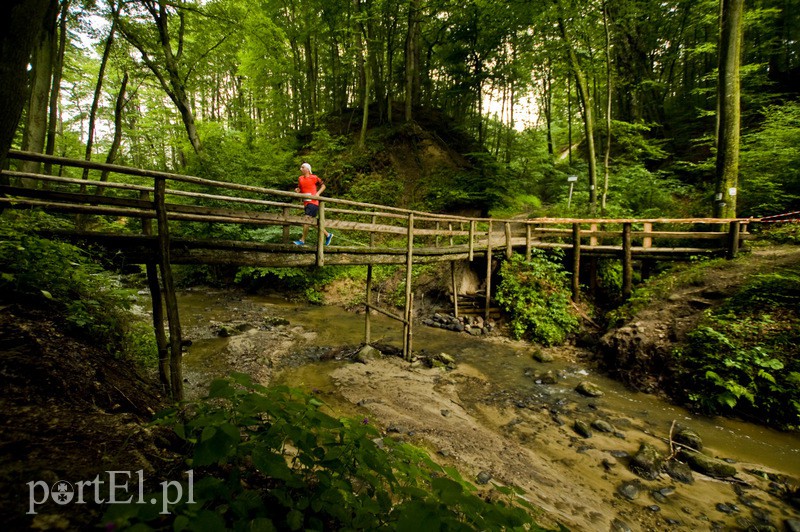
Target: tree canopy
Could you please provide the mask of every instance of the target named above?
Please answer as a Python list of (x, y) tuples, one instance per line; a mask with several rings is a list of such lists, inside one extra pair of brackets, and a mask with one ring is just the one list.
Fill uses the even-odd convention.
[[(546, 3), (432, 0), (262, 0), (118, 0), (90, 1), (52, 0), (31, 59), (28, 102), (17, 135), (16, 147), (76, 157), (90, 157), (143, 167), (195, 173), (228, 180), (283, 186), (301, 157), (318, 158), (343, 195), (360, 186), (358, 175), (382, 172), (374, 161), (375, 145), (412, 124), (443, 128), (454, 135), (442, 140), (470, 139), (456, 147), (469, 156), (476, 170), (454, 177), (450, 191), (434, 190), (416, 199), (401, 191), (384, 200), (421, 203), (430, 208), (451, 208), (475, 200), (489, 208), (565, 213), (568, 174), (579, 176), (571, 214), (601, 210), (606, 214), (712, 214), (715, 196), (739, 186), (734, 208), (717, 214), (755, 216), (800, 209), (800, 176), (795, 163), (791, 116), (797, 115), (800, 26), (799, 0), (735, 2), (672, 0), (555, 0)], [(733, 25), (726, 25), (732, 8), (741, 9)]]

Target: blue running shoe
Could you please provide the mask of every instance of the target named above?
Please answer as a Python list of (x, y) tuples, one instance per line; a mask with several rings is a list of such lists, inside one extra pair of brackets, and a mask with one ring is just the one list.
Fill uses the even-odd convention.
[(293, 242), (293, 243), (298, 246), (304, 246), (305, 244), (306, 243), (302, 240), (297, 240)]
[(329, 245), (332, 239), (333, 235), (333, 233), (329, 233), (325, 239), (325, 244), (326, 246)]

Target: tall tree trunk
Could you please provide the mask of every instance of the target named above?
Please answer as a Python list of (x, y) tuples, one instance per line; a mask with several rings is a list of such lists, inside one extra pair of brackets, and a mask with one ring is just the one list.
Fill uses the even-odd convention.
[[(179, 29), (171, 33), (169, 27), (169, 16), (167, 10), (168, 4), (166, 0), (139, 0), (153, 18), (157, 32), (160, 57), (156, 59), (152, 58), (148, 49), (135, 31), (120, 22), (119, 27), (128, 41), (138, 49), (142, 56), (143, 61), (159, 81), (162, 88), (176, 106), (181, 116), (183, 124), (193, 148), (196, 153), (202, 153), (202, 147), (188, 93), (183, 79), (180, 72), (180, 62), (183, 50), (183, 41), (185, 28), (183, 12), (178, 11), (179, 23)], [(178, 42), (177, 50), (173, 52), (172, 33), (176, 34)]]
[[(33, 51), (31, 89), (23, 140), (23, 149), (37, 153), (43, 153), (46, 140), (49, 96), (53, 71), (54, 49), (58, 12), (58, 0), (50, 0), (43, 23), (39, 30), (38, 38)], [(20, 165), (23, 172), (38, 173), (40, 166), (39, 162), (25, 161)], [(35, 186), (30, 180), (23, 180), (23, 186)]]
[(740, 122), (740, 78), (739, 74), (741, 50), (742, 22), (744, 7), (744, 0), (721, 0), (720, 23), (718, 98), (716, 181), (716, 190), (713, 207), (714, 216), (720, 218), (734, 218), (736, 214), (736, 206), (739, 160)]
[[(65, 53), (67, 38), (67, 31), (68, 11), (71, 0), (62, 0), (59, 28), (59, 38), (57, 51), (55, 53), (55, 58), (53, 70), (52, 83), (50, 91), (49, 112), (48, 124), (45, 147), (45, 154), (52, 155), (54, 154), (57, 129), (59, 122), (59, 104), (60, 88), (63, 71), (63, 62)], [(49, 175), (52, 171), (52, 164), (48, 162), (44, 166), (44, 173)], [(46, 187), (46, 182), (41, 185)]]
[(546, 124), (546, 133), (548, 154), (552, 157), (554, 154), (554, 147), (552, 129), (552, 81), (550, 65), (548, 60), (545, 70), (545, 77), (543, 85), (543, 94), (542, 98)]
[(612, 99), (613, 93), (611, 57), (610, 30), (608, 20), (607, 2), (603, 1), (603, 20), (605, 32), (605, 45), (606, 67), (607, 84), (606, 99), (606, 142), (603, 169), (604, 173), (602, 197), (601, 200), (601, 212), (605, 213), (607, 205), (607, 198), (609, 185), (610, 159), (612, 137)]
[[(129, 80), (129, 76), (126, 70), (123, 76), (118, 94), (116, 100), (114, 118), (114, 135), (110, 149), (106, 157), (106, 163), (111, 165), (115, 161), (121, 143), (122, 135), (122, 122), (127, 86)], [(110, 171), (103, 170), (100, 177), (100, 182), (106, 182)], [(102, 195), (103, 191), (103, 187), (97, 187), (97, 194)]]
[(593, 107), (586, 74), (582, 68), (566, 27), (563, 17), (559, 17), (559, 26), (562, 36), (567, 47), (570, 65), (575, 77), (583, 112), (585, 135), (587, 143), (587, 153), (589, 172), (589, 202), (591, 212), (595, 212), (597, 205), (596, 174), (597, 175), (595, 146), (594, 141), (594, 118)]
[(568, 132), (568, 162), (571, 167), (572, 163), (572, 146), (573, 142), (572, 125), (572, 105), (571, 82), (572, 76), (567, 74), (567, 110)]
[(413, 108), (419, 104), (420, 75), (419, 71), (420, 45), (420, 18), (421, 0), (409, 0), (408, 25), (408, 32), (406, 40), (405, 53), (405, 91), (406, 95), (405, 110), (405, 120), (410, 122), (413, 118)]
[(26, 70), (37, 35), (47, 13), (48, 0), (7, 0), (3, 15), (0, 19), (0, 88), (0, 125), (0, 168), (4, 168), (8, 151), (12, 143), (26, 99), (27, 77)]
[[(119, 10), (121, 6), (121, 1), (119, 6), (112, 6), (112, 23), (106, 40), (95, 87), (93, 98), (90, 109), (84, 160), (91, 161), (92, 150), (95, 132), (95, 126), (98, 107), (102, 92), (103, 82), (108, 61), (114, 42)], [(82, 179), (88, 180), (89, 168), (84, 168), (82, 174)]]

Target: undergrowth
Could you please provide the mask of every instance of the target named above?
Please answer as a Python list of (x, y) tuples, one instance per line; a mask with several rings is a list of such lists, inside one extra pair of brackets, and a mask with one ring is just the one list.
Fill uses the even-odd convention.
[(0, 229), (0, 296), (6, 302), (21, 303), (50, 311), (61, 317), (67, 331), (87, 339), (110, 354), (128, 357), (146, 366), (155, 366), (157, 355), (152, 327), (141, 324), (129, 311), (135, 298), (135, 292), (122, 286), (117, 276), (106, 270), (86, 250), (71, 244), (38, 236), (34, 231), (39, 228), (58, 226), (58, 220), (38, 213), (21, 215), (5, 212)]
[(788, 430), (800, 428), (800, 294), (800, 272), (796, 267), (795, 271), (758, 275), (723, 305), (714, 311), (708, 311), (697, 328), (688, 335), (687, 345), (674, 352), (676, 380), (681, 383), (682, 394), (687, 401), (706, 413), (736, 415)]
[(164, 411), (156, 423), (170, 427), (188, 445), (187, 465), (193, 469), (193, 499), (171, 504), (168, 512), (162, 512), (162, 494), (153, 494), (154, 504), (114, 505), (105, 516), (107, 526), (142, 529), (207, 530), (419, 530), (422, 523), (429, 530), (542, 530), (532, 519), (536, 510), (512, 488), (493, 485), (491, 498), (487, 498), (453, 468), (437, 465), (422, 448), (383, 436), (369, 419), (336, 418), (322, 411), (323, 404), (313, 396), (289, 387), (259, 385), (245, 374), (234, 374), (230, 378), (213, 381), (207, 399)]
[(497, 290), (496, 299), (503, 311), (509, 315), (512, 334), (518, 339), (524, 337), (547, 346), (563, 344), (569, 335), (578, 330), (579, 322), (571, 303), (571, 294), (568, 288), (568, 274), (557, 260), (551, 260), (543, 250), (533, 250), (531, 261), (526, 261), (521, 255), (514, 255), (510, 261), (504, 262), (501, 271), (501, 280)]

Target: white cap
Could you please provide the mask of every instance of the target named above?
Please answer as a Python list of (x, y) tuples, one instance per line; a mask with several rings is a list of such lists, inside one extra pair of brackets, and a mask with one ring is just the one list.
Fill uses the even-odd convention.
[(301, 166), (301, 171), (304, 167), (305, 168), (309, 171), (310, 174), (311, 170), (311, 167), (309, 163), (302, 163)]

